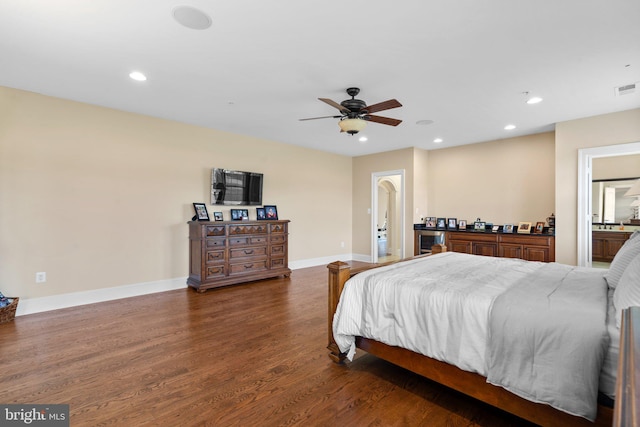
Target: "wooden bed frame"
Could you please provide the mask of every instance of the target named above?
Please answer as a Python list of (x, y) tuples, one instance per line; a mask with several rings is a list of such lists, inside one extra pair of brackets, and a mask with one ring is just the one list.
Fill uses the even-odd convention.
[[(581, 417), (573, 416), (544, 404), (534, 403), (509, 392), (503, 388), (487, 383), (485, 377), (475, 373), (464, 371), (454, 366), (402, 348), (390, 346), (367, 338), (356, 337), (356, 346), (366, 352), (399, 366), (522, 418), (543, 426), (611, 426), (614, 421), (614, 408), (599, 404), (597, 419), (593, 423)], [(615, 407), (615, 426), (636, 426), (636, 405), (640, 409), (640, 402), (635, 387), (636, 382), (640, 385), (640, 307), (634, 315), (630, 310), (624, 314), (621, 339), (620, 360), (617, 387), (617, 396), (625, 396), (625, 399), (617, 399)], [(380, 265), (352, 269), (347, 263), (338, 261), (328, 265), (329, 274), (328, 283), (328, 341), (329, 357), (336, 363), (345, 363), (346, 354), (340, 352), (332, 334), (332, 322), (344, 284), (352, 276), (360, 272)], [(629, 326), (636, 324), (635, 328), (629, 332)], [(633, 314), (636, 318), (635, 323), (630, 319)], [(630, 338), (639, 336), (635, 342)]]

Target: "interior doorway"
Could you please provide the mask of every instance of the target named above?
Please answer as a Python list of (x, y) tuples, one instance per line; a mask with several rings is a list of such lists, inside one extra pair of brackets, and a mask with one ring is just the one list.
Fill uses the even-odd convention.
[(594, 158), (610, 157), (640, 154), (640, 142), (630, 143), (599, 147), (589, 148), (579, 150), (578, 174), (578, 216), (577, 220), (578, 230), (577, 237), (578, 243), (577, 252), (578, 258), (577, 262), (578, 266), (592, 266), (592, 235), (593, 213), (592, 174), (592, 163)]
[(404, 258), (404, 169), (395, 171), (377, 172), (372, 174), (372, 197), (371, 218), (372, 262), (386, 262)]

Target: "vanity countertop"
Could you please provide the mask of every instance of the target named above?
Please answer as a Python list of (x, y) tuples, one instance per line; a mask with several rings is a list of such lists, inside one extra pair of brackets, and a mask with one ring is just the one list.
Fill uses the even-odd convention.
[(626, 226), (621, 231), (620, 226), (612, 226), (612, 229), (606, 228), (598, 229), (598, 226), (594, 226), (592, 229), (593, 232), (616, 232), (625, 233), (623, 232), (632, 233), (640, 228), (637, 226)]

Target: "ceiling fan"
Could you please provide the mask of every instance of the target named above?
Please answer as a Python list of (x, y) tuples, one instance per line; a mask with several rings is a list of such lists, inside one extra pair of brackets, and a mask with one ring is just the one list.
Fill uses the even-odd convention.
[(392, 99), (368, 106), (364, 101), (355, 98), (361, 90), (359, 88), (351, 87), (346, 90), (347, 94), (352, 97), (339, 103), (327, 98), (318, 98), (318, 99), (339, 110), (341, 114), (337, 115), (300, 119), (301, 121), (328, 118), (340, 118), (339, 124), (341, 131), (353, 135), (364, 129), (367, 121), (393, 126), (399, 125), (402, 121), (397, 119), (374, 115), (372, 113), (399, 107), (403, 105), (395, 99)]

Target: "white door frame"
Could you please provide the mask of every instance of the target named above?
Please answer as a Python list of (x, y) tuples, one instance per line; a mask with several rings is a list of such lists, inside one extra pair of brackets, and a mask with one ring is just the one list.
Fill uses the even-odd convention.
[(578, 229), (577, 233), (578, 265), (590, 267), (592, 264), (592, 240), (591, 236), (592, 226), (592, 196), (591, 192), (592, 172), (592, 159), (597, 158), (612, 157), (625, 155), (640, 154), (640, 142), (629, 143), (599, 147), (587, 148), (578, 150), (578, 210), (577, 221)]
[(405, 258), (405, 173), (405, 169), (379, 172), (372, 173), (371, 190), (371, 201), (372, 199), (371, 210), (371, 262), (374, 263), (378, 262), (378, 248), (377, 235), (378, 213), (378, 179), (383, 177), (390, 176), (400, 175), (401, 186), (400, 191), (400, 232), (399, 234), (400, 238), (401, 258)]

